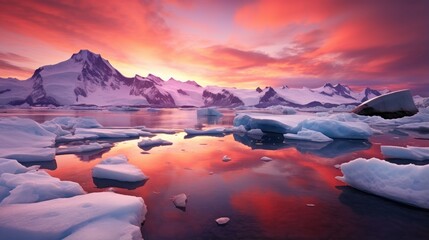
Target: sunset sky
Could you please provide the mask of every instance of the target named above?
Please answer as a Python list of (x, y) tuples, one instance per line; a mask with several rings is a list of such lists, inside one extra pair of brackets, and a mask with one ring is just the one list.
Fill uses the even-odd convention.
[(411, 88), (414, 94), (428, 95), (429, 89), (429, 0), (361, 0), (357, 1), (337, 0), (234, 0), (130, 0), (126, 1), (110, 0), (60, 1), (56, 0), (34, 1), (27, 0), (15, 1), (0, 0), (0, 77), (28, 78), (36, 68), (65, 60), (81, 49), (88, 49), (103, 56), (125, 76), (154, 74), (166, 79), (170, 77), (183, 80), (192, 79), (203, 85), (215, 85), (251, 88), (270, 85), (275, 86), (286, 85), (294, 87), (316, 87), (326, 82), (343, 83), (358, 89), (367, 86), (379, 89), (391, 89)]

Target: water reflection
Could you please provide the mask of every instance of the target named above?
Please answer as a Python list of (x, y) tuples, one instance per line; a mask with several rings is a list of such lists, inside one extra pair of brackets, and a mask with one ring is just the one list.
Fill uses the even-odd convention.
[(114, 180), (107, 179), (95, 178), (93, 176), (93, 182), (96, 186), (98, 188), (105, 188), (112, 187), (121, 188), (129, 190), (131, 190), (144, 186), (145, 184), (148, 180), (146, 180), (135, 182), (126, 182)]
[(52, 160), (54, 161), (46, 161), (28, 162), (21, 162), (19, 163), (25, 166), (25, 167), (36, 166), (36, 165), (40, 166), (40, 169), (55, 170), (57, 169), (57, 164), (56, 160)]
[(234, 140), (242, 143), (252, 149), (278, 150), (288, 148), (296, 148), (299, 152), (304, 153), (308, 153), (327, 158), (333, 158), (359, 151), (370, 149), (372, 145), (369, 141), (365, 140), (355, 140), (337, 139), (331, 142), (325, 142), (323, 143), (306, 141), (288, 140), (285, 141), (281, 134), (266, 134), (261, 137), (261, 139), (255, 139), (244, 134), (242, 135), (234, 134)]

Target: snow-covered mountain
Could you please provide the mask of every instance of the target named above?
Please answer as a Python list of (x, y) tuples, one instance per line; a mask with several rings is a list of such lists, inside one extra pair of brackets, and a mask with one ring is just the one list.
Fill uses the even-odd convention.
[(0, 105), (19, 105), (23, 104), (36, 105), (68, 105), (83, 104), (106, 105), (138, 105), (164, 107), (197, 106), (217, 106), (222, 107), (251, 106), (267, 106), (279, 104), (298, 107), (307, 106), (336, 106), (342, 104), (358, 104), (381, 94), (379, 91), (368, 88), (360, 92), (354, 92), (347, 86), (339, 84), (333, 85), (328, 83), (321, 87), (312, 89), (307, 88), (269, 87), (262, 89), (258, 87), (254, 90), (247, 89), (227, 88), (216, 86), (203, 87), (193, 81), (179, 81), (172, 78), (166, 81), (150, 73), (146, 78), (138, 75), (132, 78), (125, 77), (108, 62), (99, 55), (86, 50), (82, 50), (77, 53), (73, 54), (70, 59), (56, 64), (41, 67), (34, 72), (33, 76), (26, 80), (22, 81), (10, 78), (6, 79), (0, 79)]

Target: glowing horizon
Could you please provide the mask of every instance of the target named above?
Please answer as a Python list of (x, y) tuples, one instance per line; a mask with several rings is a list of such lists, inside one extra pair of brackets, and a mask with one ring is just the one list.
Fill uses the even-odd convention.
[(328, 82), (345, 84), (357, 89), (368, 86), (373, 88), (395, 90), (405, 88), (411, 88), (414, 94), (424, 94), (429, 92), (429, 23), (429, 2), (420, 0), (409, 3), (400, 0), (360, 1), (323, 0), (315, 1), (271, 0), (206, 1), (186, 0), (134, 0), (125, 2), (111, 1), (16, 1), (12, 2), (0, 1), (1, 10), (0, 17), (0, 77), (15, 77), (26, 80), (38, 67), (57, 63), (65, 60), (82, 48), (100, 54), (125, 76), (154, 74), (166, 80), (171, 77), (182, 80), (193, 80), (202, 85), (249, 88), (287, 85), (293, 87), (316, 87)]

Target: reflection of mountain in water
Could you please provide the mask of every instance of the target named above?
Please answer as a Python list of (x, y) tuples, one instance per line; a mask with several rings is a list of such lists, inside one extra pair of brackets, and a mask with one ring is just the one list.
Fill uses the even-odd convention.
[(366, 140), (355, 140), (337, 139), (331, 142), (320, 143), (307, 141), (285, 140), (282, 134), (267, 134), (263, 135), (260, 139), (256, 139), (252, 138), (247, 135), (234, 134), (234, 140), (240, 142), (254, 149), (259, 149), (274, 150), (295, 147), (299, 152), (304, 153), (308, 153), (316, 155), (327, 158), (332, 158), (347, 154), (354, 152), (368, 149), (371, 147), (371, 143)]

